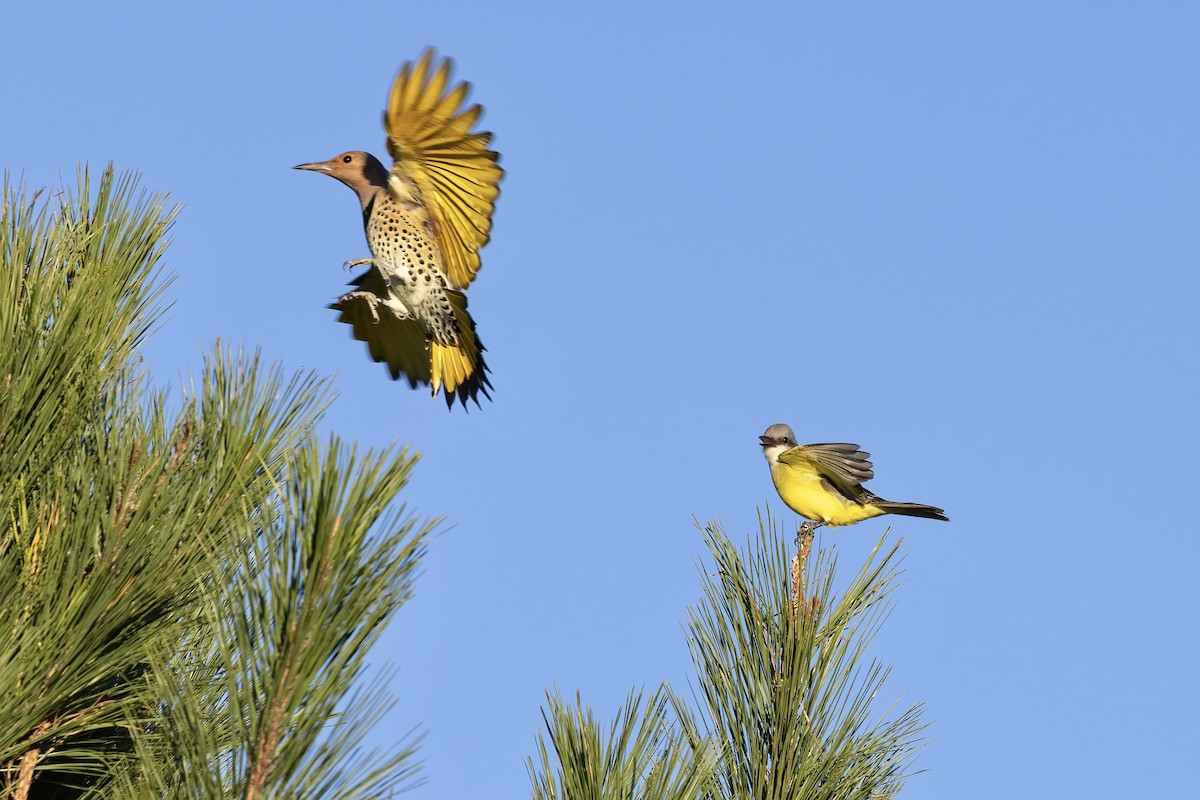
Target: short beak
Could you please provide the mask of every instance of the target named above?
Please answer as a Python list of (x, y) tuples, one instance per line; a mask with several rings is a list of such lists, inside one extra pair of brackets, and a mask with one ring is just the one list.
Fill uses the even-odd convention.
[(759, 437), (761, 446), (770, 446), (778, 443), (776, 439), (764, 435)]
[(312, 162), (300, 164), (293, 167), (293, 169), (315, 171), (330, 172), (333, 166), (327, 161), (322, 162)]

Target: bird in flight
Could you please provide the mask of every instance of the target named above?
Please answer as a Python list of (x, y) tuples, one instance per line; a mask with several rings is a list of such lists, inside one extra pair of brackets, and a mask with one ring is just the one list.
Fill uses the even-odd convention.
[(809, 530), (825, 525), (834, 526), (851, 524), (885, 514), (896, 514), (949, 521), (943, 510), (930, 505), (884, 500), (863, 487), (862, 483), (874, 477), (870, 454), (860, 450), (858, 445), (845, 443), (825, 443), (798, 445), (791, 428), (783, 423), (769, 426), (760, 439), (764, 455), (769, 465), (774, 485), (785, 504), (799, 515), (813, 522)]
[(497, 152), (489, 149), (492, 133), (472, 131), (483, 110), (478, 104), (463, 108), (470, 85), (462, 82), (450, 87), (451, 60), (445, 57), (435, 67), (433, 50), (428, 48), (417, 63), (405, 63), (394, 82), (384, 116), (388, 151), (394, 161), (390, 169), (366, 151), (347, 151), (326, 161), (301, 164), (293, 168), (326, 174), (349, 186), (359, 196), (370, 257), (345, 262), (347, 267), (366, 266), (367, 270), (350, 281), (353, 289), (329, 306), (340, 312), (338, 321), (350, 324), (355, 338), (365, 342), (373, 360), (386, 363), (393, 379), (406, 378), (412, 388), (428, 384), (434, 397), (442, 390), (448, 406), (490, 396), (482, 345), (464, 293), (481, 268), (480, 249), (489, 241), (494, 207), (503, 173)]

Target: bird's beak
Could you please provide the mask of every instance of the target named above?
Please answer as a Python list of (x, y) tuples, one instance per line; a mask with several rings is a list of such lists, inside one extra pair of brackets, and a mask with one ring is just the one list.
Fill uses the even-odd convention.
[(292, 169), (329, 172), (333, 169), (329, 161), (325, 161), (323, 162), (312, 162), (300, 164), (293, 167)]
[(776, 439), (764, 435), (759, 437), (761, 445), (765, 447), (777, 444), (779, 443)]

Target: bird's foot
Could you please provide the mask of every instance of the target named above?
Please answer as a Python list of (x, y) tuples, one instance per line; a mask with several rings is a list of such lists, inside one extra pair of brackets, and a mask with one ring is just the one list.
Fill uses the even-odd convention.
[(803, 539), (807, 537), (812, 537), (817, 529), (823, 526), (824, 522), (805, 521), (800, 527), (797, 532), (795, 540), (795, 544), (799, 547)]
[(347, 260), (343, 264), (343, 270), (349, 270), (355, 267), (367, 265), (374, 266), (374, 258), (362, 258), (358, 259)]
[(371, 313), (373, 324), (379, 324), (379, 318), (377, 308), (381, 302), (378, 296), (371, 292), (365, 291), (353, 291), (340, 297), (338, 301), (339, 305), (356, 300), (365, 300)]

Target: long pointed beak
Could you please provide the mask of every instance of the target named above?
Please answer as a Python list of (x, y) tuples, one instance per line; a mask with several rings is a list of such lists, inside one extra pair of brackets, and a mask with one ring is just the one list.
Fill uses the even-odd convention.
[(293, 169), (302, 170), (329, 172), (332, 170), (332, 165), (327, 161), (322, 162), (312, 162), (300, 164), (293, 167)]
[(774, 438), (770, 437), (764, 435), (759, 437), (761, 446), (769, 446), (779, 443)]

